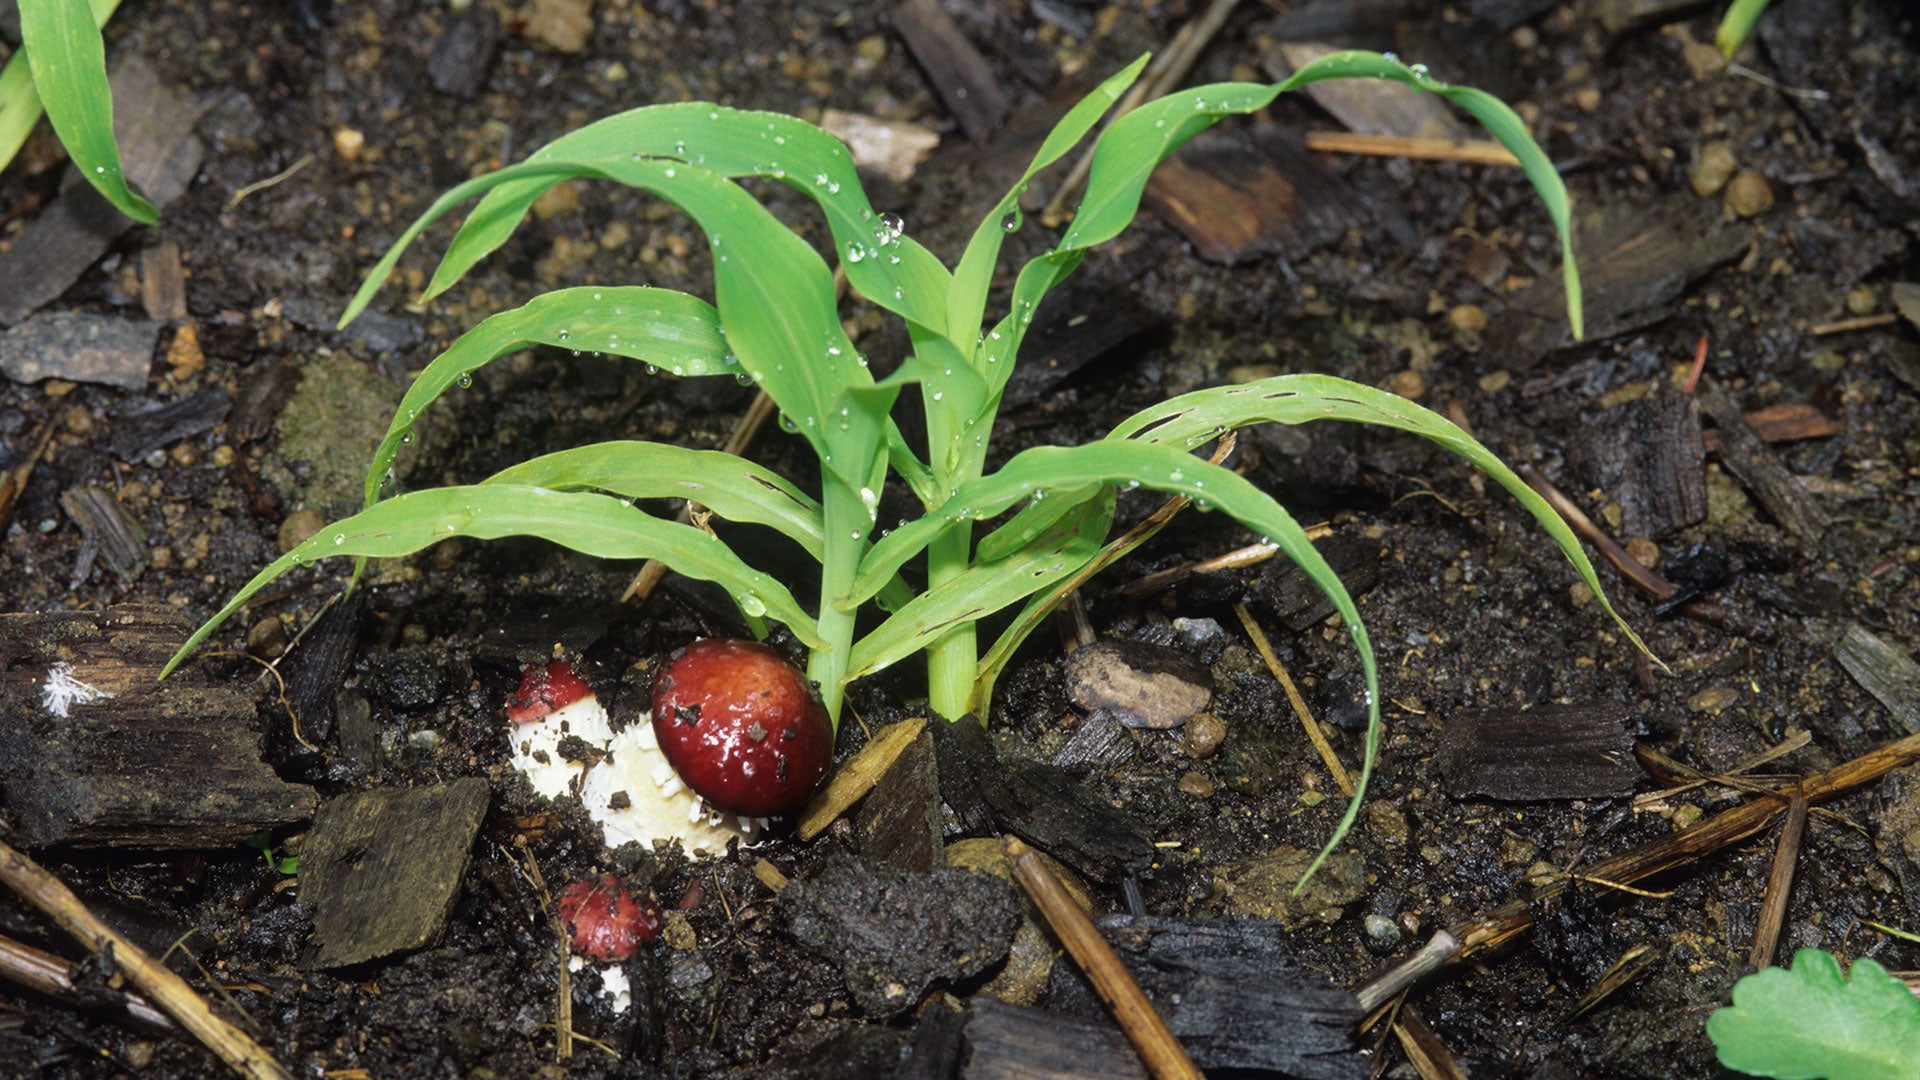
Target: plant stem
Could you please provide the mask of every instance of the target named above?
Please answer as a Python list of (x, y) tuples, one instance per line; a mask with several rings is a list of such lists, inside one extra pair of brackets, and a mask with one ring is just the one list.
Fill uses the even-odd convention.
[(823, 515), (826, 538), (823, 554), (822, 577), (816, 629), (827, 647), (814, 649), (809, 658), (807, 676), (818, 685), (829, 716), (836, 730), (844, 697), (844, 681), (854, 633), (857, 611), (841, 611), (838, 602), (850, 592), (872, 519), (858, 495), (830, 474), (823, 485)]
[[(977, 631), (975, 623), (967, 622), (956, 626), (928, 646), (929, 705), (933, 711), (950, 720), (956, 720), (970, 712), (973, 687), (978, 673)], [(967, 569), (972, 537), (971, 522), (959, 522), (943, 531), (928, 547), (928, 586), (930, 590), (958, 576)]]

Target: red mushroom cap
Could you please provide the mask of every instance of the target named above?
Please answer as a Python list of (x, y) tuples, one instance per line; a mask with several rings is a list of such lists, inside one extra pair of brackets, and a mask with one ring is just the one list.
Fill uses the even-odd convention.
[(833, 729), (815, 688), (773, 649), (755, 643), (728, 639), (704, 639), (674, 653), (656, 678), (653, 691), (653, 727), (662, 753), (687, 786), (717, 810), (756, 817), (780, 816), (799, 808), (824, 780), (832, 760)]
[(570, 884), (557, 899), (556, 908), (571, 935), (571, 947), (574, 952), (601, 961), (616, 961), (630, 958), (642, 943), (651, 943), (657, 935), (661, 920), (660, 911), (650, 898), (642, 904), (611, 873)]
[(571, 664), (565, 661), (555, 661), (549, 664), (529, 664), (524, 669), (521, 683), (507, 704), (507, 717), (515, 724), (533, 723), (553, 712), (594, 693), (574, 672)]

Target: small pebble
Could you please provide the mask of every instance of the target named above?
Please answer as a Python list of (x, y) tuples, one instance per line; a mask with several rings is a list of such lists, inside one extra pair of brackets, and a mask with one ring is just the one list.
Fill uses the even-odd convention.
[(1225, 731), (1223, 722), (1215, 715), (1209, 712), (1200, 712), (1190, 718), (1183, 729), (1180, 751), (1185, 756), (1196, 759), (1205, 759), (1216, 752), (1224, 739)]
[(1364, 916), (1363, 925), (1371, 944), (1389, 948), (1398, 943), (1402, 937), (1400, 929), (1393, 919), (1385, 914), (1374, 913)]
[(1569, 588), (1569, 600), (1576, 609), (1584, 608), (1593, 602), (1595, 598), (1595, 594), (1592, 588), (1583, 582), (1575, 582)]
[(1854, 316), (1864, 316), (1872, 314), (1877, 308), (1877, 298), (1871, 286), (1861, 284), (1849, 291), (1845, 303), (1847, 312)]
[(1660, 565), (1660, 552), (1658, 546), (1651, 540), (1640, 537), (1633, 537), (1626, 541), (1625, 548), (1630, 557), (1641, 566), (1651, 569)]
[(1426, 394), (1426, 380), (1420, 372), (1409, 368), (1398, 372), (1392, 378), (1392, 392), (1406, 399), (1417, 401)]
[(1589, 113), (1595, 112), (1603, 101), (1601, 91), (1596, 87), (1589, 86), (1578, 89), (1574, 95), (1574, 103), (1581, 111)]
[(1739, 696), (1739, 691), (1726, 687), (1713, 687), (1697, 692), (1689, 697), (1686, 704), (1689, 710), (1697, 713), (1718, 712), (1734, 702)]
[(1725, 197), (1725, 207), (1739, 217), (1750, 218), (1764, 213), (1774, 205), (1774, 196), (1766, 179), (1756, 171), (1748, 170), (1736, 175), (1727, 186)]
[(335, 130), (332, 138), (334, 150), (343, 163), (351, 167), (357, 164), (365, 148), (365, 137), (363, 133), (353, 128), (343, 126)]
[(278, 618), (266, 617), (255, 623), (249, 630), (247, 636), (247, 653), (260, 659), (273, 660), (282, 655), (288, 646), (284, 627)]
[(1706, 197), (1719, 192), (1727, 183), (1737, 168), (1737, 162), (1729, 142), (1723, 140), (1706, 144), (1698, 149), (1689, 177), (1692, 188), (1699, 196)]
[(1449, 310), (1447, 318), (1450, 327), (1457, 332), (1464, 333), (1477, 334), (1485, 331), (1488, 324), (1488, 317), (1483, 308), (1474, 304), (1459, 304)]
[(1211, 778), (1197, 771), (1189, 771), (1181, 776), (1177, 785), (1180, 792), (1199, 798), (1209, 798), (1215, 792), (1215, 785)]
[(278, 544), (282, 554), (289, 552), (320, 530), (325, 524), (324, 518), (316, 511), (309, 508), (303, 508), (291, 512), (282, 522), (278, 532)]
[(84, 406), (76, 405), (66, 410), (62, 418), (62, 424), (69, 433), (83, 436), (89, 434), (93, 430), (94, 420), (91, 411)]

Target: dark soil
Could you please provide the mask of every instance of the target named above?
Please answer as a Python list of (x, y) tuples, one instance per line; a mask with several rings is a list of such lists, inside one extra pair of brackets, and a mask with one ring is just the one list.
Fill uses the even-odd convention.
[[(1321, 426), (1244, 435), (1236, 463), (1295, 510), (1383, 553), (1362, 609), (1380, 656), (1388, 732), (1366, 812), (1347, 846), (1364, 864), (1330, 921), (1303, 920), (1284, 939), (1308, 966), (1349, 987), (1435, 930), (1516, 896), (1527, 872), (1614, 854), (1741, 797), (1711, 786), (1638, 809), (1621, 797), (1522, 803), (1450, 797), (1433, 758), (1440, 732), (1464, 710), (1571, 702), (1612, 707), (1638, 742), (1712, 772), (1805, 729), (1811, 744), (1768, 768), (1811, 773), (1909, 732), (1833, 658), (1849, 621), (1911, 652), (1920, 642), (1920, 334), (1906, 321), (1817, 336), (1814, 326), (1892, 309), (1891, 285), (1916, 278), (1920, 60), (1912, 14), (1897, 0), (1779, 0), (1741, 63), (1817, 99), (1726, 70), (1694, 71), (1716, 12), (1609, 34), (1596, 3), (1487, 3), (1413, 3), (1333, 40), (1397, 52), (1519, 104), (1581, 203), (1639, 209), (1680, 197), (1703, 219), (1725, 214), (1720, 195), (1695, 196), (1688, 173), (1703, 145), (1723, 139), (1772, 189), (1744, 257), (1690, 285), (1669, 316), (1510, 373), (1500, 348), (1511, 289), (1558, 273), (1549, 225), (1519, 174), (1476, 166), (1328, 157), (1355, 189), (1405, 206), (1408, 229), (1355, 228), (1315, 251), (1215, 266), (1153, 214), (1088, 259), (1052, 317), (1130, 310), (1158, 325), (1003, 416), (1005, 449), (1086, 440), (1155, 399), (1246, 375), (1312, 370), (1405, 390), (1462, 419), (1508, 462), (1536, 464), (1607, 527), (1619, 523), (1591, 461), (1626, 407), (1709, 347), (1706, 378), (1745, 409), (1806, 402), (1838, 423), (1838, 434), (1776, 448), (1832, 520), (1824, 536), (1795, 541), (1711, 464), (1707, 521), (1654, 539), (1662, 558), (1705, 544), (1732, 567), (1714, 594), (1754, 635), (1664, 617), (1605, 566), (1607, 592), (1670, 670), (1646, 668), (1524, 512), (1455, 459), (1407, 436)], [(1176, 31), (1201, 5), (950, 4), (1015, 103), (1012, 122), (983, 148), (961, 134), (890, 27), (886, 4), (603, 1), (580, 53), (539, 43), (540, 9), (480, 0), (499, 50), (470, 100), (435, 90), (428, 58), (457, 16), (435, 4), (129, 4), (109, 26), (109, 54), (138, 52), (205, 102), (206, 164), (157, 229), (136, 229), (52, 307), (138, 317), (137, 254), (165, 239), (180, 245), (204, 367), (156, 365), (144, 396), (75, 384), (0, 385), (0, 468), (18, 463), (43, 420), (59, 426), (0, 543), (0, 612), (165, 603), (203, 619), (276, 554), (283, 520), (301, 510), (340, 514), (406, 376), (478, 319), (557, 285), (638, 282), (708, 292), (707, 253), (690, 223), (627, 192), (582, 184), (446, 296), (418, 310), (390, 286), (371, 329), (328, 329), (364, 269), (440, 190), (602, 114), (650, 102), (698, 99), (816, 116), (827, 107), (920, 120), (945, 140), (909, 183), (872, 182), (873, 202), (949, 261), (1065, 101)], [(639, 694), (635, 665), (732, 619), (706, 592), (675, 581), (638, 611), (613, 602), (635, 569), (519, 542), (449, 544), (373, 574), (337, 703), (374, 723), (366, 742), (324, 713), (305, 718), (306, 751), (252, 663), (205, 655), (196, 663), (260, 693), (263, 746), (282, 776), (337, 796), (479, 775), (492, 783), (491, 808), (443, 939), (424, 951), (337, 972), (305, 966), (313, 914), (251, 848), (183, 855), (46, 849), (36, 855), (92, 902), (166, 943), (194, 930), (201, 979), (299, 1076), (886, 1076), (916, 1017), (863, 1010), (835, 965), (801, 948), (752, 867), (763, 857), (795, 877), (858, 848), (850, 830), (694, 863), (675, 853), (608, 852), (577, 812), (533, 799), (508, 766), (502, 707), (524, 661), (565, 640), (607, 694)], [(1431, 982), (1414, 1000), (1472, 1077), (1705, 1077), (1718, 1072), (1702, 1026), (1745, 965), (1773, 845), (1756, 841), (1637, 897), (1581, 895), (1513, 949)], [(1224, 553), (1252, 539), (1218, 515), (1188, 513), (1085, 595), (1095, 632), (1175, 644), (1212, 667), (1225, 742), (1201, 754), (1176, 731), (1148, 731), (1077, 783), (1160, 845), (1136, 883), (1146, 913), (1200, 917), (1247, 911), (1239, 866), (1283, 846), (1318, 849), (1344, 804), (1232, 614), (1266, 569), (1200, 577), (1140, 603), (1113, 590), (1147, 572)], [(560, 446), (622, 435), (718, 446), (752, 395), (729, 380), (671, 383), (626, 364), (541, 350), (495, 365), (443, 404), (400, 470), (404, 487), (467, 479)], [(1891, 780), (1811, 820), (1779, 954), (1808, 945), (1916, 969), (1920, 950), (1863, 922), (1920, 928), (1908, 777)], [(513, 852), (519, 836), (553, 883), (612, 868), (669, 908), (670, 933), (632, 965), (636, 1011), (617, 1016), (576, 979), (577, 1056), (554, 1071), (555, 943)], [(0, 985), (0, 1076), (210, 1076), (219, 1064), (190, 1040), (150, 1036)], [(245, 395), (329, 371), (353, 426), (270, 408), (258, 438), (225, 424), (127, 465), (104, 449), (124, 415), (210, 387)], [(1006, 760), (1050, 759), (1076, 727), (1054, 635), (1039, 634), (1003, 684), (989, 730)], [(97, 560), (76, 580), (83, 539), (58, 497), (77, 484), (106, 485), (145, 529), (157, 558), (130, 583)], [(1263, 622), (1315, 709), (1352, 712), (1357, 660), (1344, 629)], [(343, 588), (347, 566), (302, 570), (215, 639), (232, 650), (263, 620), (297, 631)], [(1204, 56), (1191, 82), (1257, 78), (1279, 5), (1246, 4)], [(61, 173), (44, 132), (0, 185), (6, 244)], [(850, 697), (867, 726), (916, 713), (925, 690), (903, 664)], [(1634, 944), (1660, 958), (1646, 978), (1577, 1018), (1570, 1004)], [(11, 896), (0, 898), (0, 933), (76, 954)], [(898, 329), (850, 301), (862, 348), (883, 361), (903, 345)], [(803, 448), (773, 430), (753, 453), (804, 483)], [(1277, 103), (1269, 119), (1288, 130), (1336, 126), (1304, 98)], [(1009, 254), (1036, 254), (1053, 240), (1031, 213)], [(796, 199), (767, 194), (814, 241), (826, 234)], [(1190, 645), (1173, 620), (1215, 620), (1226, 636)], [(1491, 316), (1484, 333), (1455, 328), (1448, 311), (1471, 303)], [(233, 205), (236, 190), (305, 161), (303, 169)], [(1092, 881), (1096, 906), (1119, 909), (1122, 881)], [(1329, 728), (1341, 758), (1358, 762), (1361, 736)], [(335, 151), (342, 128), (365, 135), (356, 162)], [(400, 275), (419, 286), (429, 254), (417, 251)], [(1129, 497), (1122, 518), (1143, 517), (1157, 501)], [(315, 377), (288, 408), (316, 408)], [(1412, 1075), (1390, 1040), (1386, 1069)], [(945, 987), (962, 1001), (984, 976)]]

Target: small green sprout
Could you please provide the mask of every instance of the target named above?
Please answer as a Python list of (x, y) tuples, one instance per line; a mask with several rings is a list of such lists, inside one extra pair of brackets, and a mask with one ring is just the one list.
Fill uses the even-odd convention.
[[(836, 725), (849, 682), (925, 652), (931, 709), (950, 719), (986, 714), (995, 680), (1022, 641), (1085, 575), (1127, 549), (1109, 535), (1120, 493), (1138, 487), (1185, 497), (1266, 537), (1308, 572), (1341, 614), (1362, 661), (1371, 717), (1360, 783), (1362, 792), (1378, 751), (1380, 699), (1373, 651), (1354, 602), (1295, 519), (1263, 490), (1192, 452), (1245, 424), (1347, 420), (1414, 431), (1482, 467), (1534, 515), (1595, 593), (1605, 595), (1572, 533), (1546, 503), (1484, 447), (1443, 417), (1385, 391), (1306, 373), (1187, 394), (1139, 412), (1098, 443), (1026, 449), (992, 474), (985, 469), (1003, 391), (1043, 295), (1134, 219), (1150, 172), (1162, 159), (1223, 117), (1262, 109), (1281, 92), (1327, 78), (1388, 78), (1444, 96), (1473, 115), (1518, 157), (1560, 233), (1571, 323), (1579, 330), (1578, 281), (1568, 243), (1566, 189), (1513, 110), (1480, 90), (1449, 86), (1383, 55), (1347, 51), (1311, 63), (1283, 83), (1206, 85), (1161, 98), (1115, 119), (1099, 139), (1083, 201), (1057, 245), (1020, 269), (1003, 315), (989, 322), (986, 309), (1004, 238), (1021, 224), (1018, 201), (1033, 176), (1072, 150), (1143, 70), (1143, 57), (1068, 111), (950, 269), (867, 200), (846, 147), (821, 129), (784, 115), (696, 103), (647, 106), (593, 123), (504, 168), (449, 190), (402, 235), (350, 303), (342, 324), (360, 314), (410, 243), (432, 222), (478, 195), (425, 292), (437, 296), (508, 238), (541, 194), (567, 178), (609, 179), (673, 202), (704, 230), (713, 256), (715, 303), (658, 287), (565, 288), (483, 321), (425, 367), (405, 396), (369, 468), (363, 511), (329, 526), (266, 568), (190, 638), (170, 667), (279, 574), (328, 556), (399, 557), (452, 537), (536, 536), (600, 558), (658, 559), (681, 574), (723, 585), (752, 625), (779, 621), (810, 650), (809, 670)], [(818, 497), (756, 464), (723, 453), (638, 441), (603, 442), (534, 458), (474, 484), (393, 494), (382, 491), (390, 466), (423, 409), (486, 363), (536, 344), (626, 357), (679, 376), (728, 374), (758, 384), (820, 460)], [(781, 183), (810, 197), (823, 213), (849, 284), (870, 302), (905, 321), (912, 352), (889, 377), (876, 379), (841, 326), (829, 264), (736, 181), (746, 176)], [(811, 608), (712, 534), (641, 510), (635, 500), (696, 500), (722, 519), (768, 527), (788, 537), (821, 566), (819, 595)], [(877, 519), (881, 491), (892, 475), (924, 511), (888, 531)], [(921, 441), (908, 439), (893, 414), (897, 398), (916, 391), (926, 419)], [(977, 635), (980, 619), (1019, 605), (1013, 621), (983, 655)], [(855, 620), (870, 600), (887, 616), (862, 635)], [(898, 572), (918, 559), (927, 585), (916, 593)], [(1343, 838), (1360, 806), (1356, 795), (1327, 849)]]

